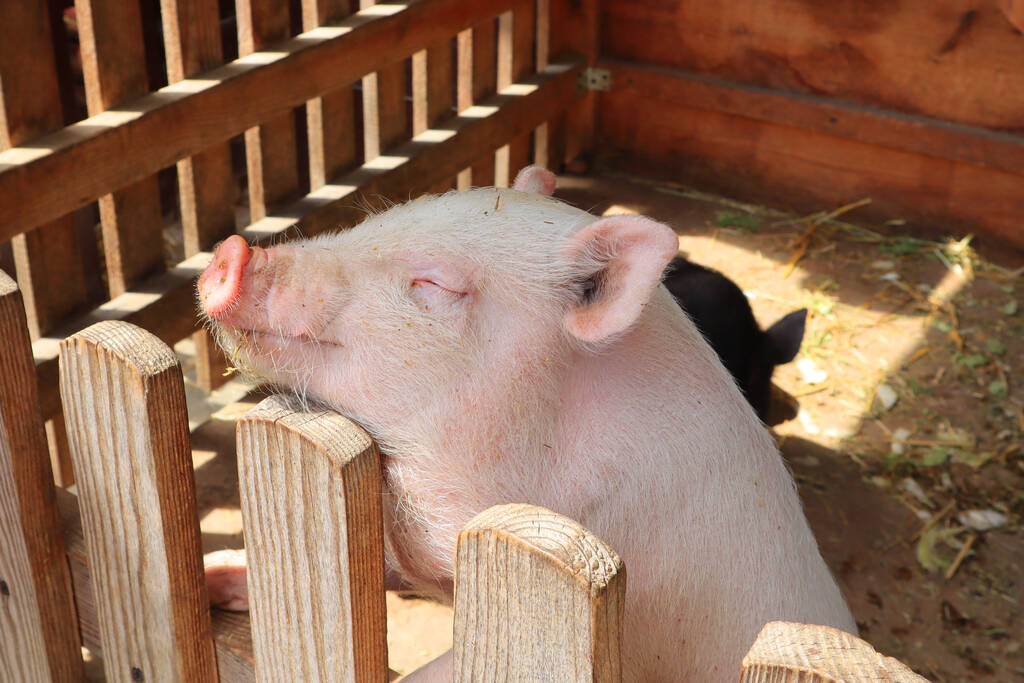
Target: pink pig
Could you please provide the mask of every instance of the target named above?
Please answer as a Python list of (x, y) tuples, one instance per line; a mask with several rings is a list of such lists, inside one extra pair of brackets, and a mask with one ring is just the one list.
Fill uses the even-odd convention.
[[(660, 283), (664, 268), (677, 253), (677, 236), (666, 226), (641, 216), (596, 217), (550, 198), (556, 178), (544, 169), (522, 170), (512, 189), (484, 188), (420, 198), (371, 217), (351, 230), (266, 249), (249, 247), (240, 236), (222, 243), (198, 284), (200, 303), (230, 358), (252, 373), (326, 403), (363, 425), (380, 445), (385, 467), (386, 552), (389, 565), (410, 586), (451, 598), (455, 537), (473, 515), (496, 503), (523, 502), (544, 506), (575, 519), (619, 551), (628, 569), (623, 680), (725, 680), (737, 677), (741, 659), (765, 622), (776, 619), (830, 625), (855, 633), (855, 625), (805, 520), (794, 484), (776, 446), (708, 344)], [(426, 680), (451, 680), (450, 652), (418, 673)], [(234, 588), (210, 581), (213, 600)]]

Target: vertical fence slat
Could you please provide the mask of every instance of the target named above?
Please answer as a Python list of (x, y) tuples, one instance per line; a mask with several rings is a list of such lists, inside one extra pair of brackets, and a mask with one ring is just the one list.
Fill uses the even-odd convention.
[(554, 680), (570, 682), (613, 682), (621, 680), (621, 655), (622, 619), (625, 594), (625, 569), (617, 553), (574, 521), (540, 507), (519, 504), (494, 506), (471, 519), (459, 536), (456, 553), (454, 661), (454, 681), (503, 680)]
[[(536, 26), (535, 53), (536, 70), (540, 71), (549, 65), (550, 55), (550, 0), (536, 0)], [(539, 166), (550, 169), (550, 160), (551, 133), (549, 124), (545, 122), (536, 128), (534, 132), (534, 142), (533, 163)]]
[(927, 679), (916, 674), (898, 660), (881, 655), (866, 642), (850, 634), (831, 627), (783, 622), (770, 622), (764, 626), (750, 650), (742, 661), (741, 683), (827, 683), (833, 681), (875, 680), (896, 683), (927, 683)]
[[(514, 42), (514, 14), (510, 9), (498, 17), (497, 48), (497, 87), (499, 91), (509, 86), (514, 80), (513, 56)], [(510, 143), (498, 148), (494, 154), (493, 185), (501, 187), (508, 187), (510, 182)]]
[(14, 281), (0, 271), (0, 407), (0, 644), (0, 681), (82, 681), (84, 674), (72, 589), (55, 500), (55, 492), (39, 410), (35, 370), (22, 300)]
[(237, 425), (237, 449), (243, 518), (246, 534), (254, 656), (258, 680), (387, 681), (386, 610), (384, 596), (383, 538), (380, 464), (376, 446), (363, 430), (339, 414), (327, 411), (304, 412), (293, 398), (272, 395), (247, 414)]
[[(470, 28), (459, 32), (456, 39), (456, 108), (459, 113), (473, 105), (473, 58), (474, 30)], [(457, 173), (456, 184), (457, 189), (462, 190), (468, 189), (473, 185), (472, 168), (467, 168)]]
[[(29, 141), (64, 125), (52, 35), (46, 3), (27, 3), (16, 0), (0, 0), (0, 72), (4, 76), (0, 91), (0, 150)], [(90, 300), (92, 290), (96, 290), (83, 263), (83, 249), (73, 213), (12, 239), (11, 248), (17, 276), (25, 303), (29, 329), (33, 339), (48, 332), (62, 317)], [(65, 441), (60, 438), (59, 423), (62, 418), (58, 417), (46, 424), (57, 481), (63, 486), (73, 484), (73, 478)]]
[[(307, 123), (309, 146), (310, 182), (311, 189), (317, 189), (342, 172), (353, 166), (356, 159), (356, 145), (353, 89), (350, 85), (342, 89), (311, 100), (306, 105)], [(339, 21), (350, 14), (349, 0), (302, 0), (302, 25), (305, 32), (319, 26)]]
[[(514, 5), (512, 19), (512, 81), (518, 81), (531, 72), (534, 66), (534, 41), (536, 29), (536, 21), (534, 7), (534, 0), (524, 0)], [(527, 133), (509, 142), (508, 165), (508, 183), (513, 180), (518, 171), (530, 163), (531, 144), (531, 134)]]
[[(76, 4), (87, 105), (90, 116), (94, 115), (147, 92), (148, 84), (141, 18), (138, 4), (119, 0), (76, 0)], [(110, 297), (121, 295), (147, 274), (162, 267), (162, 224), (157, 176), (150, 176), (99, 200)]]
[[(265, 218), (269, 209), (297, 193), (299, 186), (299, 173), (294, 112), (290, 112), (246, 131), (245, 137), (251, 222)], [(239, 43), (239, 56), (245, 56), (268, 45), (289, 38), (291, 29), (289, 3), (281, 0), (236, 0)], [(239, 102), (237, 106), (245, 106), (245, 102)]]
[[(452, 115), (455, 69), (452, 39), (447, 39), (414, 55), (412, 61), (413, 123), (413, 135), (417, 135)], [(453, 185), (450, 179), (430, 188), (429, 192), (445, 192)]]
[(95, 598), (106, 674), (111, 681), (217, 680), (208, 603), (204, 584), (194, 482), (182, 377), (174, 353), (151, 334), (124, 322), (104, 320), (63, 341), (60, 350), (60, 384), (79, 493), (79, 501)]
[[(363, 77), (362, 86), (364, 133), (364, 156), (366, 161), (370, 161), (383, 154), (386, 149), (402, 139), (405, 135), (409, 123), (405, 100), (405, 61), (401, 60), (377, 72)], [(375, 0), (359, 0), (359, 9), (365, 9), (377, 4)]]
[[(497, 80), (496, 64), (497, 56), (497, 45), (494, 19), (475, 26), (472, 30), (472, 102), (476, 104), (496, 92)], [(489, 186), (494, 184), (495, 158), (492, 152), (473, 164), (471, 185), (476, 186)]]
[[(225, 142), (177, 163), (180, 211), (186, 257), (211, 248), (214, 244), (235, 232), (234, 200), (235, 192), (229, 143)], [(161, 11), (169, 83), (174, 83), (220, 65), (223, 61), (218, 0), (161, 0)], [(198, 383), (206, 392), (211, 391), (225, 382), (226, 359), (204, 329), (194, 334)]]

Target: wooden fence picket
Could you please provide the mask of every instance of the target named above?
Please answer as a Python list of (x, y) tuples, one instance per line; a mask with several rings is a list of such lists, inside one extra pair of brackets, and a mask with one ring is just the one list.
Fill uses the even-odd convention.
[(384, 577), (381, 469), (376, 445), (360, 427), (331, 410), (303, 410), (293, 397), (273, 396), (264, 400), (237, 424), (237, 447), (242, 510), (247, 542), (248, 580), (256, 673), (259, 681), (384, 681), (388, 680)]
[(55, 489), (37, 401), (36, 379), (22, 298), (14, 281), (0, 270), (0, 372), (0, 645), (0, 681), (80, 681), (84, 676), (76, 614), (55, 499)]
[(573, 520), (536, 506), (512, 504), (492, 507), (473, 518), (460, 533), (456, 550), (454, 663), (455, 681), (513, 681), (616, 682), (621, 680), (621, 645), (626, 577), (624, 565), (614, 550)]
[(836, 681), (885, 681), (891, 683), (927, 683), (927, 679), (916, 674), (898, 660), (881, 655), (866, 642), (848, 633), (831, 627), (785, 622), (770, 622), (764, 626), (753, 645), (743, 660), (740, 683), (830, 683)]
[(111, 681), (217, 681), (208, 602), (202, 568), (198, 518), (182, 376), (176, 357), (167, 346), (145, 331), (117, 320), (97, 323), (62, 342), (60, 354), (60, 384), (78, 489), (78, 497), (99, 624), (106, 675)]

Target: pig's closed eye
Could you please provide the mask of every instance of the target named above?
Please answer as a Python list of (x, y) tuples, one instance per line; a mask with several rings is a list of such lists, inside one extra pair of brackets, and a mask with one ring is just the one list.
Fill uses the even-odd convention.
[(466, 293), (436, 280), (425, 278), (412, 279), (410, 286), (410, 297), (419, 305), (424, 308), (454, 303), (466, 296)]

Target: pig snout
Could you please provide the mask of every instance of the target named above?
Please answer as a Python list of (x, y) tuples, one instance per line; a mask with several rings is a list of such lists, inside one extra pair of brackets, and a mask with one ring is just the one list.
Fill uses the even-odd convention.
[(204, 310), (211, 318), (218, 319), (237, 301), (242, 288), (243, 274), (252, 257), (253, 251), (241, 236), (235, 235), (225, 240), (217, 249), (211, 263), (200, 276), (197, 286), (201, 304)]

